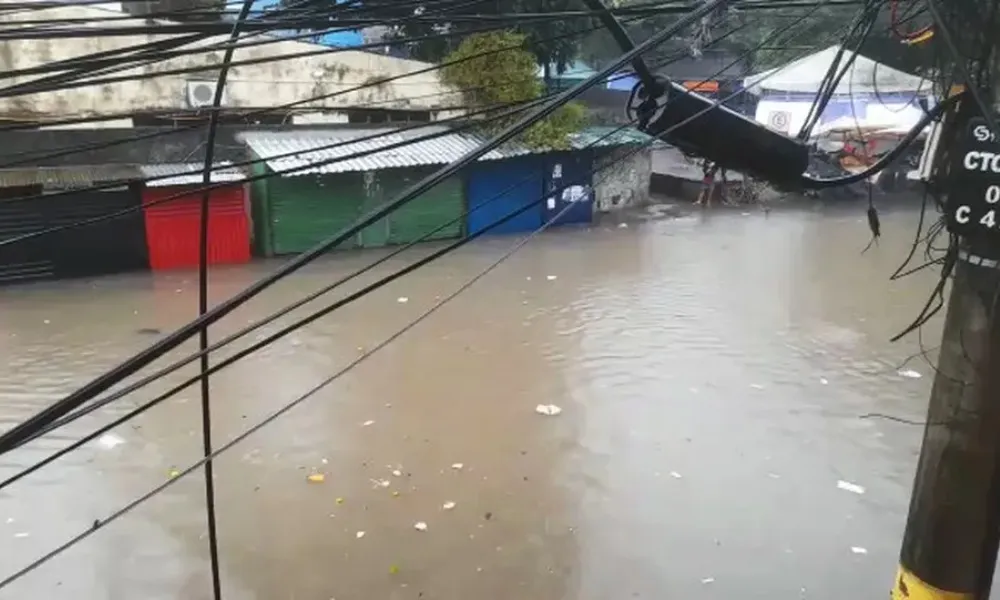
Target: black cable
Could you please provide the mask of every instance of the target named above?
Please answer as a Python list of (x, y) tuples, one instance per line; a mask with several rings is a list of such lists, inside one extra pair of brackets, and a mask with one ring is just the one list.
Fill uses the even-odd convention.
[[(406, 145), (418, 141), (428, 140), (473, 128), (480, 124), (468, 119), (480, 115), (488, 115), (490, 119), (498, 119), (509, 115), (499, 115), (491, 114), (499, 107), (495, 106), (468, 112), (460, 116), (439, 120), (432, 124), (423, 123), (392, 131), (396, 134), (417, 129), (421, 129), (449, 122), (468, 121), (449, 131), (442, 131), (422, 137), (323, 161), (318, 161), (312, 165), (301, 166), (243, 178), (244, 183), (290, 174), (303, 170), (368, 155)], [(0, 249), (32, 239), (117, 218), (146, 208), (186, 197), (190, 191), (185, 191), (110, 213), (9, 238), (0, 241)], [(386, 133), (370, 135), (311, 148), (307, 153), (336, 148), (383, 137)], [(116, 187), (121, 184), (114, 182), (96, 185), (88, 188), (50, 192), (48, 198)], [(514, 114), (535, 105), (539, 100), (555, 97), (558, 93), (552, 93), (527, 103), (510, 103)], [(254, 164), (258, 160), (251, 159), (244, 161), (213, 166), (210, 170), (221, 170)], [(495, 50), (468, 56), (445, 64), (455, 64), (498, 52)], [(38, 196), (31, 195), (0, 200), (0, 206), (5, 202), (34, 201)], [(299, 155), (304, 151), (294, 151), (267, 158), (273, 160)], [(146, 183), (170, 178), (174, 175), (161, 175), (142, 179)], [(219, 182), (206, 189), (210, 190), (226, 186), (230, 182)], [(627, 75), (616, 75), (606, 79), (610, 80)], [(667, 59), (666, 64), (681, 56)]]
[(871, 2), (858, 20), (850, 35), (853, 35), (860, 27), (862, 30), (860, 36), (852, 52), (845, 62), (843, 68), (837, 71), (844, 53), (845, 45), (841, 44), (821, 84), (821, 93), (816, 96), (805, 121), (798, 135), (799, 140), (808, 139), (829, 103), (843, 77), (851, 70), (858, 56), (861, 47), (870, 34), (875, 24), (875, 20), (878, 15), (877, 6)]
[(926, 6), (935, 24), (935, 31), (941, 38), (953, 57), (955, 66), (965, 83), (967, 91), (972, 97), (978, 106), (991, 131), (996, 132), (1000, 131), (991, 104), (985, 101), (980, 92), (978, 84), (972, 78), (956, 45), (949, 29), (938, 10), (935, 0), (926, 0)]
[(966, 92), (949, 97), (941, 102), (933, 109), (924, 114), (920, 121), (888, 152), (884, 156), (861, 172), (846, 176), (830, 179), (816, 179), (807, 174), (803, 175), (799, 184), (805, 189), (821, 190), (846, 185), (864, 180), (882, 170), (898, 158), (919, 135), (923, 129), (962, 99)]
[[(206, 460), (204, 470), (207, 526), (213, 593), (215, 600), (222, 600), (214, 481), (214, 462)], [(206, 190), (202, 194), (200, 210), (199, 245), (199, 290), (198, 313), (201, 317), (208, 311), (209, 229), (211, 191)], [(202, 376), (200, 383), (203, 451), (204, 457), (209, 458), (213, 451), (210, 397), (209, 358), (206, 352), (200, 359), (200, 369)], [(211, 113), (207, 133), (203, 175), (203, 185), (211, 184), (211, 169), (214, 164), (214, 152), (220, 111), (215, 110)], [(212, 104), (215, 109), (220, 107), (235, 47), (231, 44), (225, 51), (216, 84)], [(229, 37), (232, 42), (237, 38), (255, 0), (244, 0), (242, 8), (234, 24)], [(205, 353), (209, 345), (209, 331), (207, 327), (199, 331), (199, 349)]]
[[(198, 358), (199, 353), (185, 358), (151, 375), (89, 405), (71, 413), (38, 432), (27, 441), (30, 441), (69, 423), (138, 389), (171, 373)], [(273, 314), (269, 317), (240, 331), (212, 347), (210, 351), (214, 351), (236, 339), (270, 322), (299, 307), (374, 266), (374, 264), (320, 291)], [(165, 396), (159, 397), (157, 401), (163, 400), (194, 382), (197, 378), (181, 388), (175, 388)], [(682, 127), (686, 123), (679, 123), (665, 131), (663, 135), (667, 134), (675, 128)], [(724, 72), (731, 65), (725, 65), (718, 73)], [(776, 35), (782, 31), (777, 30), (771, 34)], [(0, 489), (12, 481), (0, 485)], [(54, 456), (49, 458), (53, 460), (59, 456)], [(589, 145), (597, 144), (597, 140)], [(692, 119), (700, 116), (695, 114)], [(685, 94), (692, 93), (690, 89)], [(724, 102), (725, 98), (719, 101)], [(621, 126), (619, 130), (626, 126)], [(35, 467), (43, 466), (40, 464)]]
[[(153, 72), (71, 81), (54, 86), (37, 85), (41, 80), (35, 80), (0, 88), (0, 98), (93, 86), (152, 79), (169, 76), (186, 75), (217, 70), (217, 65), (201, 65), (159, 70)], [(372, 42), (349, 47), (341, 48), (311, 44), (315, 49), (284, 54), (244, 59), (232, 62), (230, 66), (246, 66), (348, 52), (356, 52), (381, 48), (389, 44), (385, 42)], [(447, 31), (412, 37), (391, 43), (401, 44), (465, 36), (470, 34), (494, 31), (503, 27), (496, 25), (460, 32)], [(247, 42), (239, 47), (248, 47), (286, 42), (295, 37), (312, 37), (314, 33), (310, 32), (286, 37), (276, 37), (254, 42)], [(204, 51), (199, 48), (160, 53), (161, 61), (172, 55), (200, 54)], [(111, 71), (118, 72), (132, 69), (136, 66), (124, 66)], [(475, 3), (483, 0), (471, 0)]]
[[(514, 253), (560, 218), (573, 207), (570, 203), (535, 230), (517, 243), (499, 259), (401, 329), (366, 353), (353, 361), (319, 385), (221, 446), (210, 455), (202, 458), (196, 465), (167, 480), (167, 486), (159, 486), (105, 519), (96, 521), (91, 528), (33, 562), (26, 567), (0, 582), (0, 590), (8, 585), (87, 537), (99, 529), (119, 518), (135, 507), (157, 494), (178, 479), (212, 460), (247, 437), (258, 431), (310, 397), (315, 393), (359, 364), (369, 356), (387, 346), (425, 319), (431, 314), (491, 272)], [(545, 195), (533, 203), (518, 208), (486, 228), (406, 266), (387, 278), (372, 284), (367, 288), (380, 287), (470, 242), (479, 236), (535, 206), (544, 200)], [(323, 316), (337, 307), (368, 294), (374, 290), (365, 288), (289, 327), (284, 333), (278, 332), (271, 337), (285, 334)], [(257, 343), (262, 348), (275, 340), (271, 339), (268, 343)], [(234, 356), (227, 360), (235, 361), (242, 357)], [(654, 140), (641, 144), (644, 148)], [(249, 348), (243, 351), (247, 353), (254, 351)], [(143, 410), (152, 406), (147, 403)], [(576, 184), (572, 183), (559, 189)]]
[(725, 0), (711, 0), (670, 26), (657, 33), (582, 82), (559, 94), (533, 113), (506, 128), (475, 150), (418, 182), (388, 204), (365, 215), (354, 225), (339, 232), (257, 282), (166, 337), (87, 384), (77, 391), (4, 433), (0, 437), (0, 453), (8, 451), (48, 424), (82, 405), (121, 380), (131, 375), (187, 340), (203, 328), (211, 325), (289, 274), (293, 273), (364, 228), (398, 208), (500, 145), (505, 143), (619, 69), (642, 51), (652, 47), (718, 7)]
[[(523, 47), (524, 46), (511, 46), (475, 54), (399, 75), (381, 78), (374, 82), (367, 82), (357, 86), (331, 93), (295, 101), (282, 105), (252, 111), (242, 115), (245, 120), (262, 114), (284, 110), (321, 100), (326, 100), (377, 85), (381, 85), (409, 77), (438, 70), (442, 67), (458, 64), (486, 56)], [(97, 149), (127, 143), (131, 140), (148, 139), (200, 128), (201, 123), (181, 128), (144, 134), (124, 139), (90, 145), (85, 149)], [(569, 38), (598, 29), (598, 26), (587, 30), (554, 36), (533, 42), (527, 42), (528, 46)], [(84, 191), (96, 191), (113, 187), (119, 185), (109, 183), (80, 190), (57, 192), (51, 195), (62, 195)], [(49, 125), (68, 125), (95, 121), (91, 118), (76, 118), (65, 120), (45, 123)], [(68, 150), (30, 159), (36, 161), (67, 155)], [(24, 196), (5, 199), (0, 202), (32, 201), (36, 196)], [(100, 118), (124, 118), (132, 116), (131, 112), (106, 116)], [(0, 132), (22, 129), (26, 126), (13, 126), (0, 127)], [(2, 166), (22, 164), (29, 159), (23, 159)], [(154, 181), (158, 178), (147, 178), (146, 182)], [(251, 161), (239, 164), (251, 164)]]
[[(366, 156), (424, 141), (440, 138), (480, 127), (485, 122), (462, 119), (469, 116), (487, 115), (489, 120), (499, 120), (525, 111), (542, 103), (545, 99), (554, 97), (558, 94), (552, 94), (545, 97), (525, 102), (511, 103), (514, 108), (496, 115), (497, 106), (488, 107), (450, 120), (465, 121), (452, 128), (443, 128), (439, 126), (449, 120), (442, 120), (432, 123), (421, 123), (408, 127), (339, 141), (305, 150), (297, 150), (269, 157), (265, 160), (274, 160), (341, 147), (420, 129), (440, 129), (423, 136), (409, 138), (393, 143), (307, 164), (242, 178), (241, 183), (250, 183), (283, 175), (290, 175), (319, 166), (323, 166)], [(189, 196), (192, 190), (185, 190), (174, 194), (101, 215), (0, 240), (0, 249), (33, 239), (114, 219), (154, 206)], [(256, 163), (257, 159), (212, 166), (211, 172)], [(196, 191), (213, 190), (231, 185), (232, 181), (221, 181)], [(147, 178), (144, 182), (174, 178), (176, 173)], [(77, 193), (83, 190), (47, 193), (47, 197)], [(115, 183), (90, 188), (105, 189), (122, 185)], [(1, 207), (5, 201), (0, 201)]]
[[(435, 233), (466, 218), (472, 213), (489, 204), (534, 177), (530, 176), (509, 186), (475, 207), (465, 211), (403, 246), (380, 258), (225, 338), (207, 349), (188, 356), (141, 380), (96, 401), (57, 421), (27, 441), (36, 439), (85, 416), (137, 390), (174, 372), (206, 354), (214, 352), (305, 305), (431, 238)], [(481, 236), (529, 209), (537, 206), (548, 197), (578, 183), (571, 181), (533, 202), (521, 207), (466, 239), (460, 240), (397, 272), (380, 279), (318, 311), (293, 323), (226, 358), (210, 368), (206, 375), (212, 375), (318, 319), (361, 298), (470, 241)], [(0, 483), (1, 490), (108, 431), (138, 416), (204, 378), (206, 374), (199, 374), (177, 385), (95, 431), (52, 454)], [(601, 140), (617, 133), (624, 125), (587, 145), (592, 148)], [(626, 155), (603, 168), (630, 157)]]
[[(573, 205), (569, 204), (540, 227), (514, 245), (498, 259), (465, 283), (455, 291), (444, 297), (428, 310), (337, 372), (268, 417), (222, 445), (209, 456), (203, 458), (104, 519), (95, 521), (94, 525), (40, 557), (0, 582), (0, 589), (4, 588), (88, 537), (100, 529), (123, 516), (135, 508), (158, 494), (179, 480), (277, 419), (315, 394), (371, 356), (389, 345), (491, 272), (570, 209)], [(460, 240), (457, 244), (461, 244), (467, 240)]]

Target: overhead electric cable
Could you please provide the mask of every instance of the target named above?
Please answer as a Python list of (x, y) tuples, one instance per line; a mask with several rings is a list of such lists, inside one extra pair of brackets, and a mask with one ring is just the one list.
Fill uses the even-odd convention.
[(10, 450), (38, 430), (72, 411), (179, 345), (201, 330), (222, 318), (284, 277), (298, 270), (355, 233), (418, 196), (429, 188), (452, 175), (498, 146), (502, 145), (619, 69), (640, 53), (652, 47), (722, 5), (725, 0), (711, 0), (672, 25), (658, 32), (582, 82), (563, 92), (531, 114), (494, 136), (490, 140), (461, 158), (418, 182), (385, 206), (366, 214), (353, 226), (339, 232), (229, 299), (220, 303), (204, 315), (173, 332), (163, 339), (92, 381), (76, 392), (43, 410), (0, 436), (0, 453)]
[[(151, 382), (172, 372), (199, 357), (194, 355), (173, 364), (158, 372), (108, 396), (100, 399), (96, 402), (64, 417), (38, 433), (35, 437), (43, 434), (91, 412), (96, 409), (113, 401)], [(285, 312), (293, 310), (335, 287), (344, 281), (342, 280), (320, 291), (316, 294), (296, 303), (249, 327), (244, 329), (216, 345), (209, 350), (213, 351), (235, 339), (283, 315)], [(158, 402), (162, 400), (197, 380), (196, 378), (179, 388), (175, 388), (165, 396), (160, 397), (154, 402)], [(715, 104), (717, 105), (728, 100), (728, 98), (722, 98)], [(720, 71), (720, 73), (731, 67), (731, 65), (726, 65)], [(772, 33), (774, 37), (783, 31), (777, 30)], [(682, 127), (685, 123), (675, 124), (675, 128)], [(8, 482), (0, 485), (0, 489), (12, 481), (8, 480)], [(690, 120), (692, 120), (701, 115), (693, 115)], [(692, 93), (690, 89), (684, 93)], [(49, 458), (54, 461), (56, 456)], [(361, 273), (356, 273), (353, 277)], [(740, 60), (738, 57), (735, 62)]]

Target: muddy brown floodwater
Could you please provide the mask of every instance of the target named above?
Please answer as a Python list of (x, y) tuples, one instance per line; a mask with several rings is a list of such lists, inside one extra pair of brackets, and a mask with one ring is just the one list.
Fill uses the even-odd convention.
[[(921, 428), (862, 416), (870, 412), (921, 420), (934, 372), (918, 357), (901, 376), (899, 364), (918, 350), (916, 338), (891, 345), (887, 340), (916, 314), (934, 283), (931, 271), (891, 284), (887, 278), (905, 255), (918, 217), (914, 206), (884, 211), (882, 244), (861, 255), (868, 238), (863, 206), (759, 213), (732, 212), (547, 233), (413, 331), (218, 460), (216, 472), (224, 592), (227, 600), (436, 599), (585, 600), (739, 598), (885, 598), (893, 577)], [(0, 289), (0, 427), (10, 427), (193, 316), (198, 298), (194, 272), (134, 275)], [(7, 575), (169, 477), (200, 456), (198, 391), (189, 390), (140, 419), (0, 492), (0, 574)], [(515, 241), (501, 238), (473, 245), (256, 354), (212, 379), (216, 440), (227, 440), (327, 377), (474, 275)], [(199, 471), (12, 585), (0, 597), (21, 600), (203, 599), (211, 596), (205, 533), (203, 482)], [(363, 253), (328, 257), (275, 287), (212, 331), (216, 340), (377, 256)], [(190, 369), (0, 459), (0, 476), (8, 476), (194, 372)], [(215, 271), (213, 298), (229, 296), (278, 264), (267, 262)], [(941, 326), (935, 319), (922, 340), (933, 349)], [(563, 408), (555, 417), (535, 413), (539, 403)], [(863, 495), (838, 488), (840, 480), (864, 487)]]

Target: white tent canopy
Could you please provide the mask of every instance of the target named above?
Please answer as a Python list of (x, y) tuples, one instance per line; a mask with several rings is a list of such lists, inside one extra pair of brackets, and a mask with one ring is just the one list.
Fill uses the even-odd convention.
[[(744, 80), (744, 88), (758, 95), (765, 91), (799, 93), (816, 93), (835, 58), (840, 46), (835, 45), (814, 54), (801, 58), (786, 65), (751, 76)], [(930, 93), (932, 89), (930, 81), (881, 64), (871, 59), (859, 54), (835, 90), (834, 94), (871, 93)], [(841, 70), (853, 51), (845, 50), (840, 63)]]

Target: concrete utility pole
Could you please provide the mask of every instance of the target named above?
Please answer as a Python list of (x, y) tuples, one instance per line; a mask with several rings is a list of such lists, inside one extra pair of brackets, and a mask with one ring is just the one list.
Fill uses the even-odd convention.
[(896, 579), (891, 594), (893, 600), (988, 600), (1000, 541), (1000, 319), (996, 313), (1000, 291), (1000, 132), (990, 131), (975, 101), (966, 93), (955, 110), (946, 117), (942, 136), (946, 167), (937, 171), (947, 173), (938, 188), (947, 194), (946, 213), (949, 231), (958, 236), (958, 252), (940, 352)]

